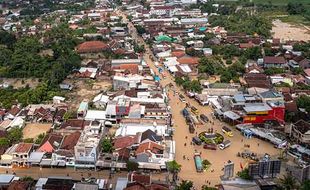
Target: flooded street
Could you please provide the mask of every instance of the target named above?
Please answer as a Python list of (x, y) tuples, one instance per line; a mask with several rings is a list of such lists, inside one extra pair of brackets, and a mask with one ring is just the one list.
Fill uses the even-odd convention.
[[(220, 183), (220, 177), (223, 173), (222, 169), (225, 163), (229, 160), (235, 163), (235, 174), (241, 170), (241, 165), (245, 168), (250, 161), (237, 156), (237, 153), (245, 150), (249, 150), (261, 156), (267, 153), (273, 156), (279, 155), (280, 151), (274, 148), (272, 144), (255, 138), (249, 139), (245, 139), (240, 132), (233, 127), (229, 127), (233, 130), (234, 137), (226, 137), (221, 131), (221, 127), (228, 124), (212, 119), (212, 109), (208, 106), (201, 106), (196, 101), (185, 96), (180, 87), (176, 86), (174, 79), (167, 71), (164, 71), (166, 76), (164, 80), (161, 76), (160, 84), (164, 87), (170, 84), (174, 85), (173, 89), (167, 88), (169, 99), (169, 106), (171, 107), (172, 117), (174, 121), (174, 134), (173, 138), (176, 142), (176, 161), (183, 166), (182, 167), (179, 176), (180, 180), (190, 180), (194, 182), (194, 186), (199, 189), (209, 180), (211, 187)], [(208, 128), (212, 128), (224, 136), (225, 140), (228, 139), (232, 142), (231, 146), (223, 150), (218, 149), (216, 150), (209, 150), (203, 149), (203, 146), (190, 145), (192, 137), (199, 133), (207, 130)], [(181, 102), (178, 95), (174, 94), (173, 90), (183, 94), (189, 104), (194, 106), (198, 109), (199, 113), (207, 115), (214, 123), (214, 125), (210, 123), (195, 128), (196, 132), (194, 134), (190, 134), (188, 127), (181, 112), (185, 107), (186, 104)], [(144, 55), (144, 59), (151, 69), (158, 75), (158, 69), (150, 58), (153, 56), (149, 47), (137, 33), (133, 25), (129, 21), (128, 26), (132, 33), (133, 38), (142, 43), (146, 48), (146, 52)], [(200, 173), (196, 172), (195, 164), (193, 158), (195, 151), (202, 153), (202, 159), (206, 159), (211, 162), (211, 166), (207, 171)], [(250, 145), (250, 148), (244, 148), (244, 144)], [(123, 14), (123, 19), (128, 21)], [(186, 159), (183, 159), (184, 155)], [(212, 173), (211, 170), (215, 170)]]

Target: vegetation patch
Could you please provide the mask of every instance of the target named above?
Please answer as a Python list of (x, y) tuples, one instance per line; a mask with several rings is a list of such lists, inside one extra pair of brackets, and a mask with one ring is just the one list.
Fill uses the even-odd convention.
[(211, 165), (211, 163), (206, 159), (205, 158), (202, 162), (203, 168), (205, 171), (209, 169)]
[(215, 133), (213, 137), (213, 134), (212, 137), (209, 138), (205, 136), (206, 131), (203, 132), (198, 135), (198, 136), (201, 141), (207, 144), (219, 144), (223, 142), (224, 138), (221, 134), (217, 133)]

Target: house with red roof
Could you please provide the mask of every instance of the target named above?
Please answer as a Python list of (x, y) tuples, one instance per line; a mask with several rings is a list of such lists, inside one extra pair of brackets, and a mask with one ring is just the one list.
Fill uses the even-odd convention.
[(78, 142), (81, 135), (81, 132), (77, 131), (76, 132), (69, 134), (64, 137), (60, 146), (56, 151), (52, 153), (52, 161), (58, 166), (65, 166), (67, 165), (74, 166), (75, 156), (74, 152), (74, 148)]
[(287, 63), (286, 59), (282, 56), (277, 56), (279, 57), (273, 56), (265, 56), (263, 59), (263, 64), (264, 68), (283, 68), (287, 67)]
[(76, 49), (77, 53), (82, 54), (95, 53), (99, 53), (105, 51), (109, 49), (109, 46), (105, 43), (101, 41), (87, 41), (80, 44), (76, 47)]
[(40, 146), (37, 150), (37, 151), (42, 152), (52, 153), (56, 151), (60, 146), (62, 142), (63, 138), (63, 136), (59, 134), (51, 133), (45, 137)]
[(2, 156), (1, 154), (1, 164), (6, 164), (10, 165), (10, 164), (18, 166), (25, 166), (27, 165), (27, 161), (33, 149), (33, 143), (18, 143), (20, 144), (15, 144), (13, 145), (9, 148), (6, 151)]

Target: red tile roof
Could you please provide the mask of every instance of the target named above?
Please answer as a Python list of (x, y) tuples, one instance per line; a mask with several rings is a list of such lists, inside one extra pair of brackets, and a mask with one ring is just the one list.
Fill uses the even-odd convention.
[(185, 51), (172, 51), (171, 53), (172, 57), (176, 57), (179, 58), (185, 56)]
[(29, 188), (30, 186), (30, 182), (28, 181), (12, 181), (7, 189), (8, 190), (25, 190)]
[(8, 112), (10, 114), (14, 116), (15, 116), (19, 113), (21, 109), (16, 106), (12, 107)]
[(27, 153), (32, 149), (33, 145), (32, 143), (19, 143), (15, 150), (16, 153)]
[(247, 43), (240, 43), (239, 46), (241, 48), (250, 48), (254, 46), (255, 45), (251, 42)]
[(198, 64), (199, 60), (199, 58), (195, 57), (180, 57), (182, 58), (178, 58), (177, 61), (181, 64), (186, 64), (193, 65)]
[(85, 120), (77, 119), (70, 119), (65, 122), (61, 124), (60, 129), (64, 129), (68, 128), (72, 129), (73, 128), (77, 130), (83, 130), (85, 125), (86, 125), (87, 122), (83, 121)]
[(136, 64), (123, 64), (118, 67), (122, 70), (127, 70), (128, 71), (132, 74), (138, 74), (139, 68), (138, 70), (138, 65)]
[(128, 175), (128, 181), (131, 182), (137, 182), (145, 185), (149, 185), (151, 182), (151, 176), (149, 175), (141, 174), (134, 172), (130, 173)]
[(114, 140), (114, 148), (116, 149), (120, 149), (128, 147), (132, 145), (137, 142), (137, 137), (135, 136), (125, 136), (123, 137), (119, 137)]
[(75, 145), (76, 145), (80, 137), (81, 133), (77, 131), (78, 132), (75, 132), (69, 135), (65, 136), (65, 137), (60, 148), (61, 149), (69, 150), (73, 150)]
[(160, 145), (153, 142), (147, 142), (145, 143), (140, 144), (137, 150), (136, 149), (136, 154), (138, 154), (150, 151), (151, 152), (156, 154), (159, 153), (165, 149)]
[(264, 59), (264, 64), (285, 64), (286, 62), (285, 58), (281, 56), (277, 57), (271, 56), (265, 56)]
[(88, 41), (86, 42), (85, 42), (77, 46), (77, 52), (80, 53), (97, 53), (105, 50), (109, 48), (109, 46), (103, 42), (99, 41)]

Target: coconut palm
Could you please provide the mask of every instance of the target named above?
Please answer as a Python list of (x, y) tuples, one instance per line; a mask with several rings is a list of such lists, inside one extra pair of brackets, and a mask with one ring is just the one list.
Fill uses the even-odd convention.
[(174, 160), (172, 161), (166, 162), (166, 164), (168, 172), (172, 173), (173, 175), (173, 182), (175, 182), (177, 178), (177, 175), (181, 168), (181, 165), (179, 164)]
[(280, 188), (278, 189), (289, 190), (294, 190), (298, 189), (298, 187), (297, 183), (296, 178), (295, 178), (291, 175), (287, 175), (283, 176), (283, 178), (280, 178), (279, 181), (279, 186)]

